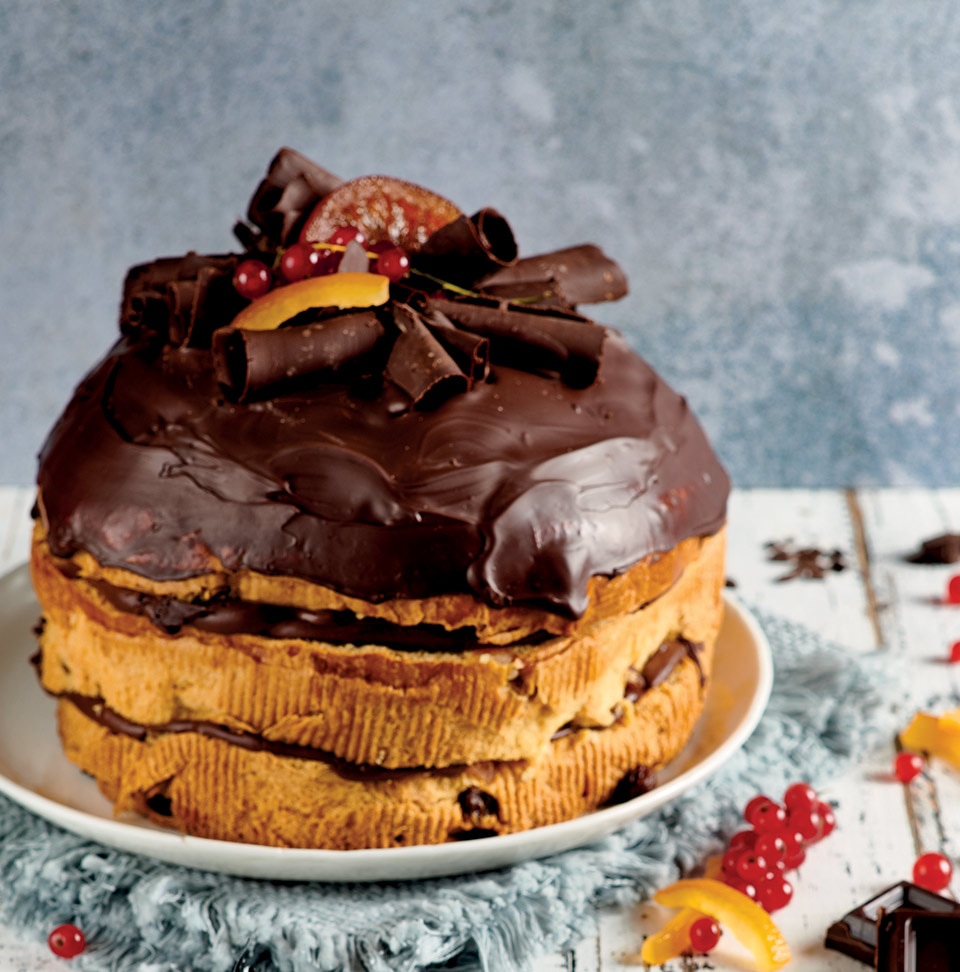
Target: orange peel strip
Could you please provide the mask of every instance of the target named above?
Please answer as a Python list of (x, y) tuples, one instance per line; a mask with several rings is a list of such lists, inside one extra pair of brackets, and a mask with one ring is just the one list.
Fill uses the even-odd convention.
[(383, 275), (361, 272), (344, 272), (315, 277), (277, 287), (248, 305), (232, 320), (232, 326), (249, 330), (271, 330), (305, 310), (322, 307), (353, 308), (368, 307), (385, 304), (389, 297), (389, 279)]
[(908, 750), (924, 752), (947, 761), (960, 769), (960, 723), (955, 709), (941, 716), (920, 712), (916, 713), (908, 726), (900, 734), (901, 744)]
[(656, 892), (653, 899), (666, 907), (693, 908), (713, 918), (732, 933), (752, 953), (759, 972), (776, 972), (790, 961), (791, 955), (789, 947), (781, 932), (765, 910), (743, 893), (715, 879), (709, 878), (691, 878), (678, 881)]
[[(693, 908), (683, 908), (666, 922), (659, 932), (646, 938), (639, 953), (639, 960), (649, 965), (661, 965), (691, 949), (689, 934), (690, 926), (700, 918), (704, 917), (704, 913)], [(722, 870), (722, 855), (715, 855), (707, 859), (704, 869), (704, 876), (708, 878), (718, 878)]]

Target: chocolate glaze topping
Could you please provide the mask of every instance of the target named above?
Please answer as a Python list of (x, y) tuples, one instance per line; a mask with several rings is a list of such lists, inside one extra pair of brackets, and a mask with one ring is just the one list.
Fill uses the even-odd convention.
[[(588, 578), (622, 572), (647, 555), (670, 549), (684, 538), (714, 533), (724, 522), (729, 482), (688, 406), (618, 335), (565, 307), (555, 312), (469, 296), (436, 303), (428, 293), (412, 303), (406, 282), (389, 309), (377, 308), (392, 344), (360, 357), (364, 366), (333, 367), (318, 330), (311, 351), (317, 366), (293, 367), (289, 337), (261, 349), (258, 341), (214, 338), (215, 329), (229, 325), (203, 290), (205, 278), (221, 288), (232, 261), (191, 255), (183, 266), (169, 260), (137, 271), (127, 283), (120, 340), (84, 380), (42, 449), (39, 468), (40, 505), (53, 554), (64, 557), (86, 550), (100, 563), (157, 580), (183, 579), (212, 569), (214, 557), (227, 568), (301, 577), (369, 601), (470, 591), (493, 605), (534, 604), (574, 617), (585, 610)], [(286, 235), (304, 197), (323, 192), (320, 176), (297, 159), (294, 177), (275, 161), (273, 182), (306, 186), (276, 230), (264, 205), (278, 203), (276, 186), (263, 187), (255, 208), (258, 225)], [(229, 395), (218, 380), (219, 370), (247, 389), (263, 380), (270, 395)], [(289, 366), (299, 373), (295, 382), (271, 384)], [(243, 354), (244, 366), (224, 364), (224, 356)], [(170, 297), (171, 280), (183, 297)]]

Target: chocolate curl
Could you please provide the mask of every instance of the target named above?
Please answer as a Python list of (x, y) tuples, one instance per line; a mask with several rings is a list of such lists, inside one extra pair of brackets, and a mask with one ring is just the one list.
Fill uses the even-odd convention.
[(125, 281), (120, 318), (121, 333), (137, 337), (147, 333), (155, 333), (175, 345), (208, 346), (212, 332), (232, 319), (245, 303), (232, 285), (232, 276), (238, 261), (237, 256), (202, 256), (195, 253), (189, 253), (183, 257), (162, 259), (132, 268)]
[(358, 311), (307, 324), (264, 331), (254, 331), (231, 327), (220, 328), (213, 336), (213, 364), (217, 379), (233, 401), (242, 401), (268, 388), (290, 384), (306, 376), (337, 372), (347, 363), (372, 350), (384, 334), (384, 329), (373, 310)]
[(485, 208), (470, 216), (462, 215), (433, 233), (418, 252), (410, 256), (415, 268), (449, 283), (467, 286), (499, 269), (511, 266), (516, 262), (518, 250), (512, 231), (504, 217), (494, 209)]
[(248, 219), (261, 230), (269, 248), (285, 244), (297, 237), (302, 222), (320, 199), (341, 184), (343, 180), (293, 149), (283, 147), (271, 162), (265, 177), (257, 187), (248, 207)]
[(450, 395), (467, 392), (469, 384), (468, 379), (416, 312), (406, 304), (397, 304), (394, 308), (394, 319), (399, 332), (391, 350), (384, 372), (387, 378), (405, 392), (415, 405), (427, 407)]
[(587, 387), (597, 376), (606, 330), (587, 318), (571, 314), (562, 314), (532, 307), (522, 308), (493, 300), (476, 300), (454, 301), (436, 298), (431, 300), (431, 306), (468, 331), (491, 339), (493, 352), (503, 363), (518, 367), (557, 372), (565, 383), (575, 387)]
[(490, 274), (476, 284), (476, 288), (488, 295), (515, 300), (526, 298), (549, 304), (558, 302), (573, 307), (583, 303), (594, 303), (619, 299), (628, 292), (626, 277), (621, 268), (595, 245), (584, 244), (522, 259), (511, 266)]
[(489, 342), (487, 338), (460, 329), (438, 309), (432, 306), (425, 309), (422, 316), (424, 321), (438, 339), (450, 353), (467, 377), (470, 388), (475, 383), (485, 380), (489, 371)]

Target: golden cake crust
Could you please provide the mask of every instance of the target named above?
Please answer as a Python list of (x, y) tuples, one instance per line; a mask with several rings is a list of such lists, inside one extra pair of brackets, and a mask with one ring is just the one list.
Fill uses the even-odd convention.
[(351, 849), (438, 843), (470, 837), (510, 833), (569, 819), (636, 793), (629, 775), (639, 767), (655, 769), (672, 759), (685, 744), (702, 710), (705, 694), (697, 664), (685, 658), (664, 682), (625, 708), (616, 725), (600, 730), (583, 729), (558, 738), (539, 759), (482, 763), (449, 769), (359, 773), (351, 779), (323, 761), (283, 758), (192, 733), (150, 735), (144, 742), (109, 731), (65, 700), (59, 702), (59, 727), (65, 750), (70, 759), (93, 776), (119, 812), (131, 810), (192, 835), (276, 846)]
[[(98, 698), (125, 718), (150, 726), (188, 719), (206, 721), (282, 743), (312, 747), (353, 763), (393, 767), (441, 767), (490, 760), (537, 760), (548, 747), (552, 736), (564, 726), (609, 726), (619, 717), (627, 684), (663, 642), (679, 637), (706, 647), (700, 662), (707, 678), (722, 611), (724, 533), (687, 543), (671, 560), (688, 559), (680, 576), (649, 602), (579, 627), (576, 632), (534, 644), (480, 647), (460, 653), (399, 650), (377, 645), (334, 645), (312, 640), (203, 632), (187, 625), (175, 635), (166, 634), (144, 617), (115, 609), (85, 575), (70, 578), (50, 554), (38, 531), (31, 561), (36, 589), (44, 610), (41, 671), (43, 686), (53, 694), (73, 693)], [(640, 564), (625, 575), (633, 591), (650, 589)], [(418, 605), (408, 605), (411, 617), (421, 615)]]

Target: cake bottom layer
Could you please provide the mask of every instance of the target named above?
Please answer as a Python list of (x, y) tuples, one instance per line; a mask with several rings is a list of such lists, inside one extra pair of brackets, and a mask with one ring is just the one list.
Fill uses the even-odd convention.
[(436, 843), (516, 832), (569, 819), (640, 794), (652, 785), (654, 772), (675, 757), (688, 740), (703, 709), (707, 689), (700, 664), (709, 672), (713, 646), (707, 645), (683, 658), (662, 683), (623, 705), (620, 717), (611, 727), (560, 732), (537, 760), (492, 761), (435, 769), (386, 770), (372, 766), (345, 766), (342, 761), (296, 757), (248, 748), (194, 731), (160, 732), (115, 731), (96, 716), (97, 708), (62, 697), (58, 703), (59, 730), (67, 756), (93, 777), (119, 813), (129, 809), (190, 835), (275, 846), (340, 849), (377, 848)]

